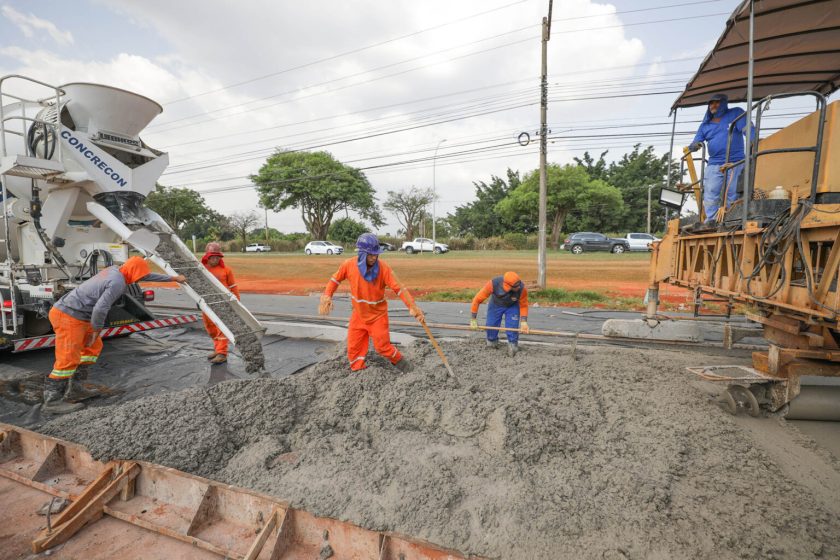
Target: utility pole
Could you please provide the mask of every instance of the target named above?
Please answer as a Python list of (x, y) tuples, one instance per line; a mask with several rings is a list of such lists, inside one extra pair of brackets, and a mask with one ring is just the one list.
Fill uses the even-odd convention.
[(432, 212), (432, 234), (433, 238), (432, 253), (435, 254), (434, 249), (436, 245), (436, 196), (437, 198), (436, 189), (436, 159), (438, 151), (442, 143), (446, 142), (446, 139), (441, 139), (436, 146), (433, 158), (433, 189)]
[(267, 246), (269, 241), (268, 218), (268, 210), (266, 205), (265, 210), (265, 240)]
[(546, 285), (546, 263), (547, 257), (546, 253), (547, 239), (547, 172), (546, 168), (547, 162), (547, 98), (548, 94), (547, 87), (547, 47), (550, 36), (553, 0), (549, 0), (548, 16), (543, 18), (542, 23), (541, 82), (540, 131), (539, 197), (539, 225), (538, 248), (538, 276), (537, 283), (539, 288), (544, 289)]

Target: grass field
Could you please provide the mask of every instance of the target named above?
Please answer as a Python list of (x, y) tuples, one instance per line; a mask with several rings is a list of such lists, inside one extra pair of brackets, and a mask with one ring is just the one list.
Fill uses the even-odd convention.
[[(646, 252), (625, 254), (595, 253), (575, 255), (565, 252), (550, 252), (548, 256), (547, 281), (549, 289), (532, 293), (531, 300), (543, 304), (556, 304), (633, 309), (640, 308), (647, 284), (649, 256)], [(411, 255), (397, 252), (387, 253), (382, 257), (416, 296), (428, 300), (451, 301), (468, 301), (487, 280), (508, 270), (515, 270), (529, 284), (535, 282), (537, 277), (536, 251), (458, 251), (442, 255), (428, 253)], [(330, 276), (343, 260), (355, 254), (339, 256), (317, 255), (308, 256), (301, 253), (229, 254), (225, 257), (226, 264), (233, 268), (241, 291), (255, 293), (305, 294), (322, 291)], [(663, 286), (662, 302), (673, 305), (686, 302), (687, 291)]]

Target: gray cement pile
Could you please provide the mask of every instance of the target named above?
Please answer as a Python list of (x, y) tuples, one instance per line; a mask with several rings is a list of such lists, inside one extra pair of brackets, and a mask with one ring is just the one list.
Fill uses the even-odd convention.
[(264, 368), (264, 356), (259, 337), (239, 316), (230, 304), (228, 294), (222, 291), (205, 276), (204, 272), (200, 269), (201, 265), (192, 254), (183, 255), (176, 245), (170, 242), (166, 235), (160, 234), (161, 240), (156, 249), (160, 256), (177, 272), (184, 275), (187, 279), (187, 283), (199, 294), (203, 296), (208, 305), (232, 332), (234, 336), (236, 346), (246, 364), (246, 371), (250, 373), (261, 372)]
[(97, 457), (148, 460), (277, 496), (316, 514), (346, 520), (371, 529), (397, 531), (469, 553), (496, 558), (618, 559), (623, 558), (840, 558), (840, 500), (815, 499), (812, 490), (791, 479), (712, 398), (695, 386), (683, 367), (697, 364), (698, 356), (669, 351), (610, 348), (524, 348), (514, 360), (501, 350), (484, 350), (483, 340), (445, 344), (461, 386), (450, 381), (431, 346), (420, 343), (406, 350), (416, 369), (405, 376), (377, 358), (361, 374), (351, 374), (342, 354), (287, 379), (224, 382), (208, 390), (194, 389), (146, 398), (118, 406), (89, 409), (51, 421), (42, 431), (86, 445)]

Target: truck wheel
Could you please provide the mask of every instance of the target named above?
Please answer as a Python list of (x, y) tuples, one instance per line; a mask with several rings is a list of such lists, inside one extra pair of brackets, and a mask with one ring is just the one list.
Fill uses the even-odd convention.
[(622, 245), (615, 245), (612, 250), (612, 253), (616, 254), (620, 254), (625, 252), (625, 247)]
[(406, 253), (411, 254), (413, 254), (415, 251), (413, 247), (410, 246), (406, 248)]
[(584, 250), (582, 246), (580, 245), (573, 245), (571, 248), (571, 252), (576, 255), (581, 254)]

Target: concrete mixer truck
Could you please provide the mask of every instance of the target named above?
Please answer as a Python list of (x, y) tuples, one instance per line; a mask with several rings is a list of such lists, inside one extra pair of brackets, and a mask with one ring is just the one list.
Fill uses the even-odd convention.
[[(132, 249), (151, 260), (167, 273), (187, 275), (186, 292), (234, 343), (257, 345), (263, 331), (257, 319), (220, 283), (204, 269), (164, 220), (142, 204), (169, 163), (169, 155), (148, 146), (138, 135), (163, 109), (149, 98), (117, 88), (89, 83), (73, 83), (56, 86), (18, 74), (0, 78), (0, 272), (0, 349), (19, 351), (52, 345), (47, 315), (54, 301), (104, 267), (125, 261)], [(135, 284), (111, 310), (104, 336), (126, 333), (196, 320), (196, 314), (159, 319), (144, 305), (144, 293)]]

